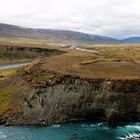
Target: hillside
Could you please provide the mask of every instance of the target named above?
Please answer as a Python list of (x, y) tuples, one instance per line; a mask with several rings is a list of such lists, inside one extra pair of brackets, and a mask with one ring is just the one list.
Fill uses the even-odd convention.
[(62, 30), (44, 29), (36, 29), (28, 28), (12, 25), (0, 23), (0, 37), (3, 37), (22, 38), (40, 39), (44, 39), (50, 42), (73, 42), (80, 43), (78, 42), (89, 43), (115, 43), (119, 42), (118, 40), (104, 36), (95, 35), (82, 33), (73, 31)]

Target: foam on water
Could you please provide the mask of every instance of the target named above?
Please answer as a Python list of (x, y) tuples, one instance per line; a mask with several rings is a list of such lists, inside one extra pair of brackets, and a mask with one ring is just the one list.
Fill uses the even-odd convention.
[(0, 132), (0, 139), (5, 139), (7, 136), (2, 132)]
[(56, 124), (58, 125), (53, 125), (50, 127), (54, 128), (58, 128), (62, 125)]
[(119, 134), (120, 132), (124, 135), (118, 138), (122, 140), (127, 140), (129, 138), (130, 139), (131, 138), (138, 137), (140, 134), (140, 124), (138, 123), (134, 125), (127, 125), (122, 128), (123, 127), (119, 127), (118, 130), (120, 131)]

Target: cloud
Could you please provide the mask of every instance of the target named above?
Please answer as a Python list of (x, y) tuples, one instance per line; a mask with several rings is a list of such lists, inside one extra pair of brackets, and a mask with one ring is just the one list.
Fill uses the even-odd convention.
[(61, 29), (74, 30), (88, 33), (104, 35), (117, 38), (124, 38), (130, 36), (140, 36), (140, 7), (139, 9), (140, 1), (138, 0), (23, 0), (25, 1), (17, 0), (0, 0), (1, 4), (0, 5), (0, 22), (19, 25), (27, 27), (40, 28), (50, 28)]

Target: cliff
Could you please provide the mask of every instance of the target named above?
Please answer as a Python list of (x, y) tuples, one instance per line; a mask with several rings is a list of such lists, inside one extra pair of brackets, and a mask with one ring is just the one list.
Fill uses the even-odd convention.
[(0, 108), (6, 108), (0, 111), (0, 123), (23, 125), (28, 124), (48, 124), (61, 123), (75, 121), (93, 120), (112, 121), (110, 122), (119, 121), (132, 121), (140, 119), (140, 78), (121, 78), (123, 79), (115, 78), (106, 78), (102, 77), (98, 78), (90, 76), (88, 73), (86, 78), (81, 74), (74, 75), (70, 72), (68, 73), (60, 72), (60, 70), (53, 70), (47, 67), (50, 60), (42, 59), (43, 60), (38, 60), (30, 65), (19, 70), (14, 78), (16, 80), (12, 80), (13, 78), (5, 83), (0, 84), (0, 87), (4, 87), (6, 85), (1, 92), (1, 97), (6, 96), (6, 99), (0, 104)]
[(64, 51), (50, 48), (48, 50), (47, 46), (40, 48), (39, 46), (33, 45), (35, 46), (27, 45), (19, 45), (11, 44), (7, 45), (5, 44), (1, 45), (0, 43), (0, 62), (8, 62), (15, 61), (28, 60), (32, 60), (40, 56), (43, 57), (47, 57), (56, 55), (60, 55), (67, 52)]

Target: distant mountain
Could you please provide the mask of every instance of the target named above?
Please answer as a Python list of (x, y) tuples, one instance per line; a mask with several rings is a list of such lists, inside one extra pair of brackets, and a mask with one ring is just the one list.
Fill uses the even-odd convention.
[(128, 38), (121, 40), (121, 42), (130, 43), (139, 43), (140, 41), (140, 37), (132, 37)]
[(26, 28), (18, 26), (13, 25), (5, 24), (0, 23), (0, 37), (8, 37), (23, 38), (32, 38), (36, 39), (45, 37), (45, 35), (41, 33), (37, 32), (34, 30), (30, 28)]
[(51, 40), (58, 41), (69, 41), (78, 42), (95, 43), (115, 43), (120, 42), (116, 39), (110, 38), (110, 37), (95, 35), (89, 34), (73, 31), (62, 30), (46, 29), (39, 29), (27, 28), (19, 26), (12, 25), (0, 23), (0, 37), (7, 37), (24, 38), (41, 39)]

